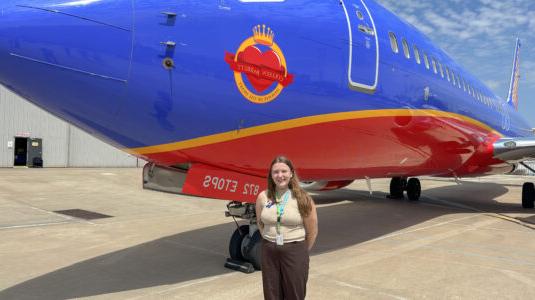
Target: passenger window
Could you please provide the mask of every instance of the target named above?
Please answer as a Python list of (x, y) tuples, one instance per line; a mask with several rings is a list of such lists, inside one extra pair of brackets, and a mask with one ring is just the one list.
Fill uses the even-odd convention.
[(440, 73), (442, 78), (444, 78), (444, 74), (442, 64), (438, 61), (437, 61), (439, 68)]
[(452, 83), (455, 87), (456, 84), (455, 79), (455, 72), (454, 74), (453, 70), (451, 70)]
[(464, 78), (462, 78), (463, 91), (464, 90), (466, 93), (466, 84)]
[(410, 58), (410, 55), (409, 46), (405, 38), (402, 39), (402, 44), (405, 57), (408, 59)]
[(471, 95), (471, 87), (467, 82), (467, 90), (469, 95)]
[(431, 59), (434, 73), (436, 74), (438, 73), (437, 70), (437, 66), (435, 58), (432, 57)]
[(415, 59), (417, 63), (417, 64), (421, 64), (420, 56), (419, 51), (416, 45), (413, 45), (413, 48)]
[(399, 50), (396, 37), (394, 33), (393, 32), (389, 32), (390, 43), (391, 45), (392, 50), (394, 53), (398, 53), (399, 51)]
[(457, 75), (457, 79), (458, 87), (461, 88), (461, 84), (460, 77), (461, 76)]
[(426, 53), (423, 53), (424, 61), (426, 68), (429, 69), (430, 67), (428, 57)]
[(446, 73), (446, 74), (448, 82), (450, 82), (450, 71), (448, 67), (447, 66), (445, 67)]

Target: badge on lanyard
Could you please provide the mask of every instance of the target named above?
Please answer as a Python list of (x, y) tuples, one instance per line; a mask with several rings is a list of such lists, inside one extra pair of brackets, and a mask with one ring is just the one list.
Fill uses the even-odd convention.
[(279, 232), (276, 236), (276, 245), (281, 246), (284, 244), (284, 240), (282, 234), (280, 233)]

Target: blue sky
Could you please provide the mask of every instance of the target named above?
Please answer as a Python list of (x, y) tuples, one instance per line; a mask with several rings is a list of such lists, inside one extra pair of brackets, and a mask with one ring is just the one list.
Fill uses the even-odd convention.
[(458, 63), (481, 80), (499, 96), (506, 100), (510, 80), (513, 54), (516, 36), (520, 37), (522, 44), (520, 54), (519, 111), (527, 119), (531, 126), (535, 128), (535, 0), (430, 0), (426, 1), (418, 0), (375, 0), (416, 27), (429, 37), (434, 43), (442, 48)]

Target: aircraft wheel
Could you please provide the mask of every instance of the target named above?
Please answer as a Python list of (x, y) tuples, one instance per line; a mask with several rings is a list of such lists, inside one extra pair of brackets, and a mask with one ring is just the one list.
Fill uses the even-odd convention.
[(244, 239), (244, 237), (248, 236), (249, 230), (249, 225), (241, 225), (239, 228), (234, 231), (231, 237), (229, 245), (229, 253), (231, 258), (235, 260), (240, 260), (240, 261), (244, 260), (244, 258), (242, 252), (242, 243)]
[(407, 183), (407, 193), (408, 199), (412, 201), (416, 201), (419, 200), (421, 193), (421, 187), (420, 182), (418, 178), (410, 178)]
[(407, 184), (406, 178), (398, 177), (393, 177), (390, 182), (390, 197), (393, 198), (400, 199), (398, 198), (403, 198), (403, 193)]
[(525, 182), (523, 185), (522, 192), (522, 207), (525, 208), (534, 208), (535, 194), (535, 186), (533, 183), (529, 182)]
[(261, 242), (262, 244), (262, 238), (258, 229), (251, 237), (249, 235), (245, 236), (242, 244), (243, 246), (243, 255), (245, 259), (251, 263), (256, 268), (254, 269), (260, 270), (261, 268), (262, 247)]

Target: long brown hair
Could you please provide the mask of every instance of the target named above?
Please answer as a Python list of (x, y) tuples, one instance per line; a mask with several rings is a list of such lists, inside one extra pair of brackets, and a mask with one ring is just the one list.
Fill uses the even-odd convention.
[(268, 181), (267, 198), (275, 200), (276, 185), (273, 179), (271, 174), (274, 164), (279, 163), (283, 163), (287, 165), (290, 169), (292, 175), (289, 182), (288, 186), (292, 193), (293, 197), (297, 200), (299, 212), (302, 217), (307, 217), (312, 209), (312, 200), (306, 191), (301, 188), (297, 174), (292, 163), (289, 159), (284, 156), (277, 156), (271, 163), (268, 175)]

